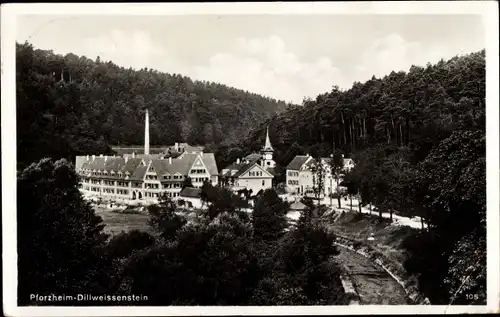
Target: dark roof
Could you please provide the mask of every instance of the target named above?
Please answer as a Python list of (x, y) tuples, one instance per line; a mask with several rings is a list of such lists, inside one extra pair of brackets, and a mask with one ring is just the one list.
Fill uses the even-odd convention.
[[(119, 155), (135, 153), (138, 154), (144, 154), (144, 146), (113, 146), (112, 149), (114, 151)], [(150, 147), (149, 152), (151, 154), (158, 154), (163, 152), (167, 150), (169, 146), (161, 146), (157, 147)]]
[(303, 203), (299, 201), (300, 202), (295, 202), (290, 205), (290, 209), (293, 210), (302, 210), (306, 208), (306, 207)]
[(251, 163), (240, 164), (240, 166), (238, 170), (233, 176), (234, 177), (238, 177), (248, 170), (251, 167), (256, 163), (253, 162)]
[(276, 168), (268, 168), (265, 170), (274, 176), (278, 175), (277, 174), (276, 170), (274, 169)]
[(201, 194), (201, 189), (199, 188), (187, 187), (181, 190), (180, 194), (181, 197), (195, 198), (199, 198)]
[[(147, 156), (143, 158), (133, 157), (110, 157), (100, 156), (96, 157), (76, 156), (75, 167), (77, 171), (86, 170), (107, 171), (109, 174), (98, 175), (99, 178), (114, 178), (116, 179), (125, 178), (128, 171), (129, 180), (142, 180), (150, 163), (158, 175), (163, 175), (168, 174), (172, 175), (176, 174), (187, 175), (190, 169), (198, 156), (200, 156), (210, 175), (218, 175), (218, 171), (213, 153), (196, 154), (186, 153), (178, 158), (163, 158), (153, 155)], [(115, 174), (111, 175), (112, 170)], [(121, 171), (122, 175), (119, 174)]]
[(212, 153), (204, 153), (202, 154), (203, 162), (207, 168), (208, 171), (210, 175), (216, 175), (218, 174), (218, 170), (217, 165), (214, 154)]
[(286, 169), (291, 170), (300, 170), (300, 169), (307, 160), (308, 160), (309, 156), (302, 155), (298, 155), (294, 157), (294, 158), (288, 165)]
[(252, 153), (248, 155), (244, 158), (247, 160), (250, 161), (255, 161), (261, 158), (261, 155), (257, 153)]

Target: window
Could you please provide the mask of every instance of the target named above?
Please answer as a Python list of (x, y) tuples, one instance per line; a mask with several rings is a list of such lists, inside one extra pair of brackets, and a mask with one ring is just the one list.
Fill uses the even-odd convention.
[(262, 186), (265, 186), (265, 180), (262, 180)]

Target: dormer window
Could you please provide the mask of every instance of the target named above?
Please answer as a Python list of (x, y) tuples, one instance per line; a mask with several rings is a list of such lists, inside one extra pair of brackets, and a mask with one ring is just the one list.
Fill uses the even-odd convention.
[(121, 177), (122, 177), (122, 172), (118, 172), (118, 176)]
[(109, 173), (112, 175), (115, 175), (115, 172), (113, 170)]

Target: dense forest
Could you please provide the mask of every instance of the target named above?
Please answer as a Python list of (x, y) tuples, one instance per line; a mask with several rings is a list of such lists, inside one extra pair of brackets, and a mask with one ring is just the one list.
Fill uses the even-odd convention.
[(150, 139), (152, 145), (169, 145), (175, 142), (186, 142), (199, 145), (233, 143), (246, 135), (250, 128), (278, 111), (284, 110), (288, 105), (283, 102), (216, 83), (195, 81), (179, 74), (169, 74), (146, 68), (139, 70), (127, 69), (99, 59), (94, 60), (72, 54), (58, 55), (50, 51), (35, 49), (30, 43), (16, 44), (17, 110), (18, 164), (22, 167), (45, 156), (70, 158), (77, 154), (100, 153), (111, 153), (108, 145), (121, 145), (142, 144), (144, 132), (144, 110), (148, 107), (150, 115)]
[(317, 157), (346, 155), (353, 158), (357, 164), (354, 170), (345, 176), (344, 183), (350, 196), (357, 195), (363, 204), (376, 206), (380, 212), (397, 213), (408, 216), (420, 215), (427, 228), (405, 242), (409, 255), (406, 265), (407, 270), (419, 277), (421, 288), (434, 304), (471, 303), (466, 294), (474, 294), (474, 302), (484, 303), (486, 296), (486, 245), (485, 234), (486, 230), (485, 99), (485, 50), (425, 66), (412, 66), (408, 72), (394, 72), (382, 78), (373, 78), (364, 83), (355, 83), (350, 89), (342, 91), (335, 86), (331, 91), (274, 116), (254, 129), (246, 139), (234, 146), (228, 146), (218, 153), (219, 160), (231, 160), (235, 157), (258, 149), (264, 137), (266, 127), (270, 125), (270, 135), (275, 146), (280, 180), (284, 181), (284, 168), (296, 154), (310, 154)]

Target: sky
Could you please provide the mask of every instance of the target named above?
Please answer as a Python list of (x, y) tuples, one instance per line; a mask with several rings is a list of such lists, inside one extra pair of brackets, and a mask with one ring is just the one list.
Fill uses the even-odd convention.
[(17, 29), (16, 40), (20, 42), (29, 41), (37, 48), (48, 49), (60, 54), (72, 53), (94, 59), (98, 56), (104, 61), (111, 61), (121, 66), (139, 69), (146, 67), (169, 73), (178, 73), (196, 80), (205, 80), (219, 83), (289, 102), (300, 104), (305, 97), (314, 98), (319, 94), (329, 91), (335, 85), (347, 90), (355, 81), (364, 82), (373, 76), (382, 77), (393, 71), (408, 71), (411, 65), (424, 65), (458, 55), (478, 51), (485, 47), (485, 33), (482, 19), (480, 15), (295, 15), (166, 15), (146, 16), (22, 15), (17, 17)]

